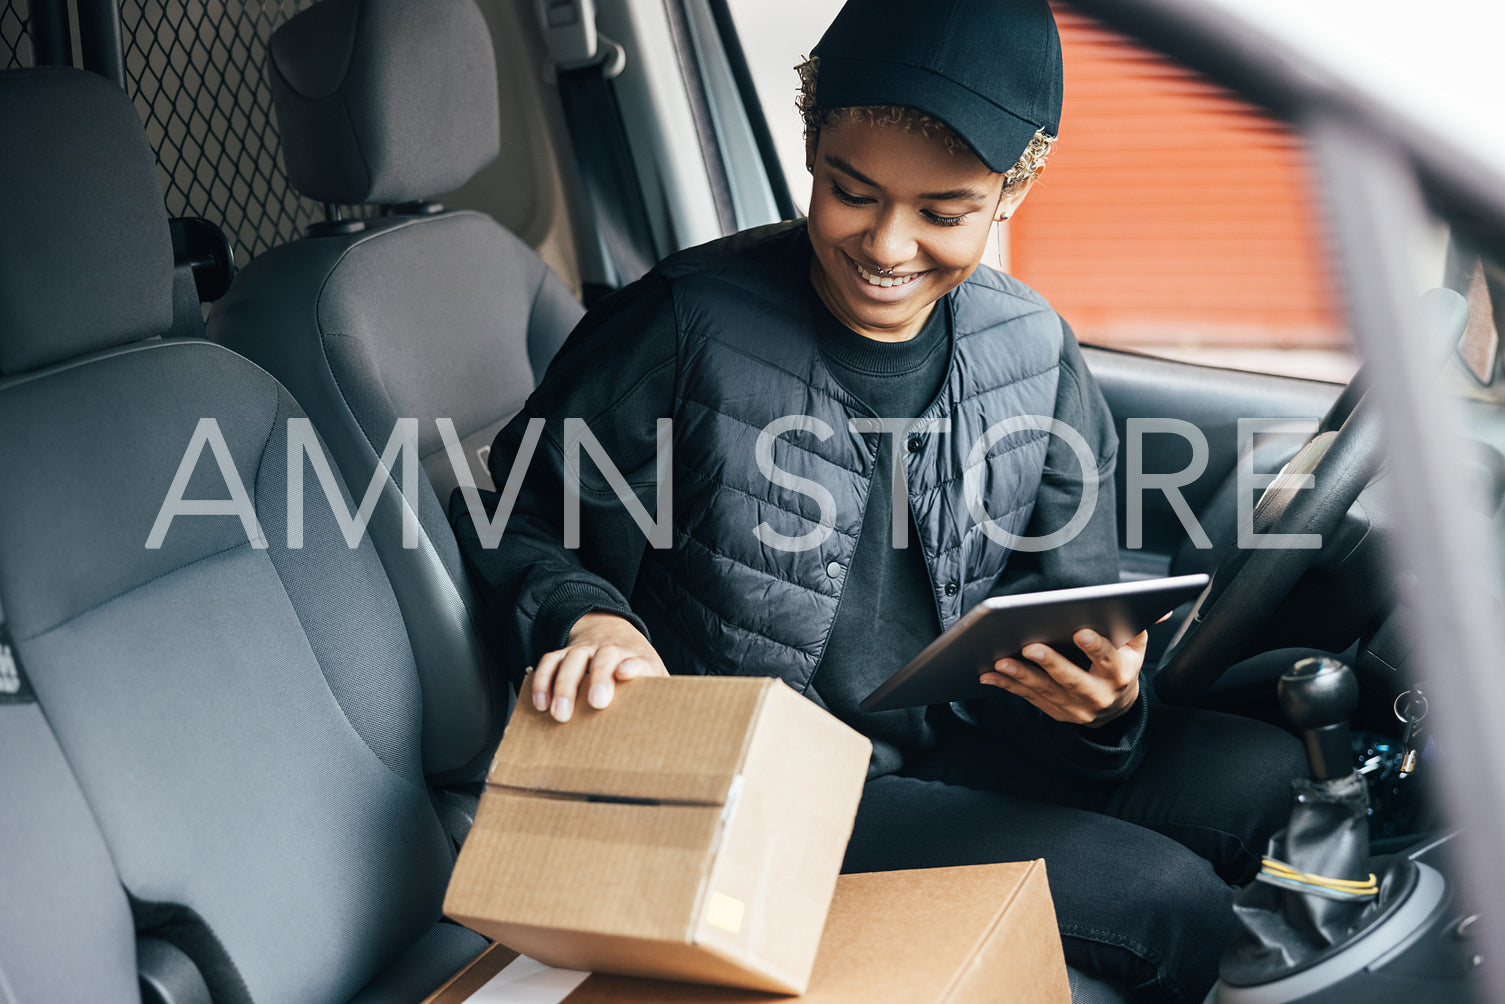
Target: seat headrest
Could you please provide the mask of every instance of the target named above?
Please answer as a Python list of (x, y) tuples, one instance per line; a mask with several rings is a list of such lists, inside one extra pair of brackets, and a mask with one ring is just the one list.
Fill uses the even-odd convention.
[(393, 204), (426, 200), (458, 188), (499, 153), (499, 113), (495, 58), (488, 27), (473, 0), (326, 0), (297, 14), (272, 35), (268, 51), (268, 73), (281, 139), (283, 161), (292, 187), (312, 200), (343, 205), (370, 203)]
[(0, 237), (0, 373), (9, 375), (167, 332), (173, 324), (173, 250), (155, 159), (138, 115), (125, 93), (98, 75), (70, 68), (48, 67), (0, 72)]

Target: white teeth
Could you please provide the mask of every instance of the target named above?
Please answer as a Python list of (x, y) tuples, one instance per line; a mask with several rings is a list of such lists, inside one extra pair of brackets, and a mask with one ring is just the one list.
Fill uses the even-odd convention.
[(885, 287), (904, 285), (914, 280), (920, 273), (913, 273), (903, 276), (883, 276), (873, 273), (854, 261), (860, 276), (871, 285)]

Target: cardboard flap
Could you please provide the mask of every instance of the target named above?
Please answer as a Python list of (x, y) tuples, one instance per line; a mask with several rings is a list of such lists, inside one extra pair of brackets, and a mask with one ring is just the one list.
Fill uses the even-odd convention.
[[(759, 677), (681, 677), (636, 680), (618, 688), (612, 706), (599, 712), (582, 703), (570, 722), (561, 724), (531, 706), (531, 677), (519, 699), (487, 779), (492, 786), (552, 794), (702, 805), (722, 805), (741, 767), (765, 697), (777, 680)], [(673, 729), (662, 728), (665, 721), (676, 723)]]

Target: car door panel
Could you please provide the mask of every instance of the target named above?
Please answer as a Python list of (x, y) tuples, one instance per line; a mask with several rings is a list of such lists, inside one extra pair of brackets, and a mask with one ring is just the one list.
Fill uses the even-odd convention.
[[(1195, 427), (1207, 443), (1206, 465), (1198, 477), (1179, 487), (1191, 513), (1201, 517), (1220, 494), (1231, 489), (1240, 449), (1238, 429), (1240, 419), (1286, 419), (1279, 432), (1255, 437), (1255, 472), (1270, 473), (1286, 461), (1343, 389), (1337, 384), (1189, 364), (1130, 352), (1084, 347), (1084, 355), (1113, 413), (1121, 445), (1116, 480), (1122, 565), (1126, 578), (1166, 573), (1176, 552), (1191, 547), (1190, 531), (1178, 516), (1166, 491), (1144, 486), (1140, 478), (1130, 486), (1130, 420), (1139, 420), (1134, 431), (1143, 445), (1138, 470), (1145, 475), (1167, 475), (1186, 470), (1192, 464), (1195, 433), (1182, 427), (1180, 432), (1145, 431), (1144, 420), (1175, 419)], [(1142, 502), (1140, 547), (1128, 548), (1132, 528), (1128, 519), (1131, 487), (1138, 488)]]

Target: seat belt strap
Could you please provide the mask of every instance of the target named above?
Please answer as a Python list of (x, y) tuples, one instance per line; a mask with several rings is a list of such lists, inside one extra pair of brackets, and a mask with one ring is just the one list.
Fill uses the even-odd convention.
[(593, 211), (595, 223), (616, 276), (615, 285), (619, 288), (644, 275), (658, 259), (652, 231), (643, 203), (643, 193), (612, 84), (606, 74), (606, 60), (576, 69), (560, 69), (556, 78), (579, 172)]
[(0, 607), (0, 705), (9, 704), (36, 703), (36, 697), (23, 668), (19, 653), (6, 625), (3, 607)]

